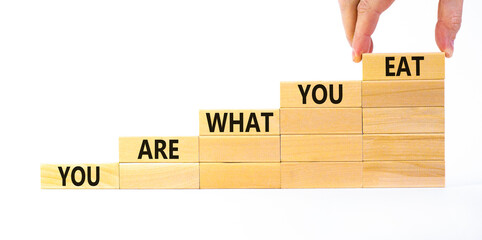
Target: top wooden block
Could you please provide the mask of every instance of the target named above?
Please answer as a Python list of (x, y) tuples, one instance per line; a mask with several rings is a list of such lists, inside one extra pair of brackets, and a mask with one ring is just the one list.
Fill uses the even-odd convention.
[(280, 89), (280, 102), (281, 108), (320, 108), (361, 107), (361, 81), (312, 81), (308, 82), (281, 82)]
[(363, 80), (440, 80), (445, 78), (445, 57), (444, 53), (383, 53), (381, 54), (363, 54)]
[(200, 136), (213, 136), (217, 135), (219, 136), (223, 135), (227, 136), (260, 135), (280, 135), (279, 120), (279, 109), (272, 109), (270, 110), (201, 110), (199, 113), (199, 130)]

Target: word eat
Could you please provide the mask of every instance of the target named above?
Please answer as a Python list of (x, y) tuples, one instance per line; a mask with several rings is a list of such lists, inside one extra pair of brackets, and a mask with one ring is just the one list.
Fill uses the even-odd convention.
[[(386, 72), (386, 76), (400, 76), (402, 72), (405, 72), (407, 76), (411, 76), (412, 74), (410, 70), (408, 62), (406, 57), (402, 56), (398, 64), (397, 71), (395, 72), (390, 70), (394, 69), (393, 70), (395, 69), (395, 65), (391, 64), (391, 61), (395, 61), (395, 57), (385, 57)], [(424, 60), (424, 56), (412, 56), (410, 61), (415, 61), (415, 68), (416, 76), (420, 76), (420, 61)]]

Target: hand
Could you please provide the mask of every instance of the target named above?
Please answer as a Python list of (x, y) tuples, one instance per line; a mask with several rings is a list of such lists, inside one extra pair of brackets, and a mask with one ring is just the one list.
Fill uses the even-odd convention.
[[(394, 0), (339, 0), (340, 7), (344, 26), (347, 38), (353, 50), (352, 57), (354, 62), (360, 62), (362, 58), (362, 53), (371, 53), (373, 50), (373, 43), (371, 36), (375, 30), (380, 14), (390, 7)], [(454, 41), (457, 33), (460, 28), (462, 12), (463, 0), (440, 0), (438, 8), (438, 21), (436, 25), (435, 34), (436, 42), (440, 50), (445, 53), (445, 57), (452, 57), (454, 49)]]

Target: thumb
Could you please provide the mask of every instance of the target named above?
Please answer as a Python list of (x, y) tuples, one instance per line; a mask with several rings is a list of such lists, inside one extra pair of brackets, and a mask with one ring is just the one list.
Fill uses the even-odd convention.
[(456, 35), (460, 28), (462, 19), (463, 0), (439, 0), (438, 21), (436, 25), (435, 34), (436, 42), (440, 50), (444, 52), (446, 57), (450, 57), (453, 55), (454, 47), (454, 42)]

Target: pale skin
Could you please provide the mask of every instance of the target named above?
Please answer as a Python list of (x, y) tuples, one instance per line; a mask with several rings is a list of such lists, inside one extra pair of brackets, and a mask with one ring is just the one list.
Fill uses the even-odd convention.
[[(371, 53), (373, 50), (373, 42), (371, 36), (374, 32), (379, 18), (382, 13), (391, 6), (394, 0), (339, 0), (340, 7), (347, 40), (352, 48), (352, 58), (354, 62), (361, 62), (363, 53)], [(456, 35), (460, 28), (462, 19), (462, 14), (463, 0), (440, 0), (438, 7), (438, 20), (435, 29), (435, 39), (440, 51), (445, 52), (445, 56), (449, 58), (453, 55), (454, 47), (454, 42)]]

